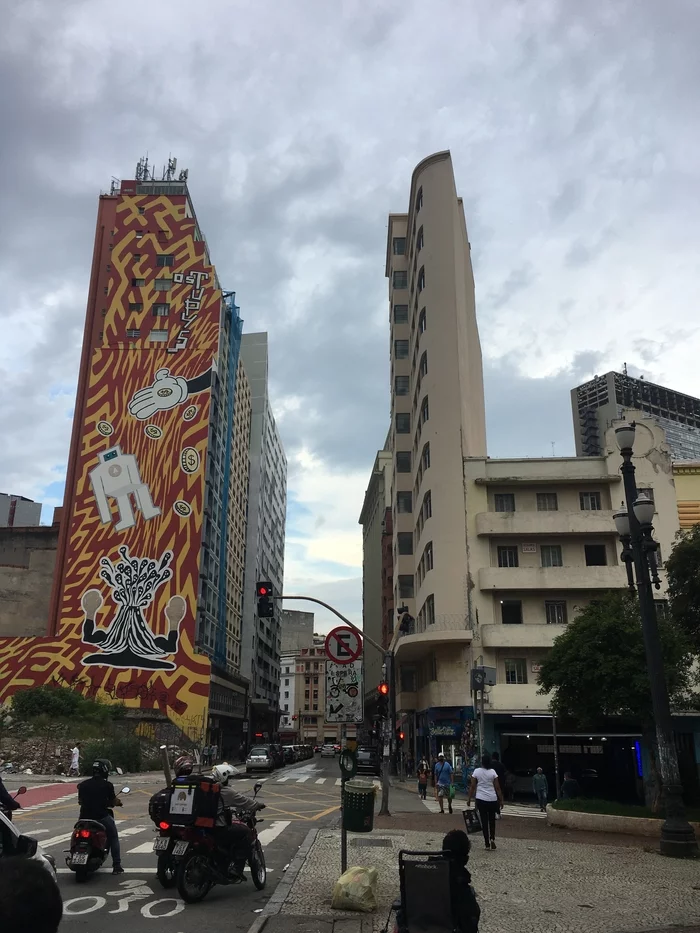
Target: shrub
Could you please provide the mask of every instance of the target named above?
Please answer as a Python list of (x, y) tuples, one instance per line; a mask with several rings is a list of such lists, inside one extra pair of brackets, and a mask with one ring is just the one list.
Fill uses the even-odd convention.
[(85, 697), (80, 693), (69, 688), (54, 686), (41, 686), (22, 690), (12, 697), (12, 710), (15, 717), (22, 719), (34, 719), (38, 717), (46, 717), (50, 719), (76, 719), (108, 722), (123, 715), (123, 704), (106, 704), (94, 699)]
[(112, 738), (108, 737), (104, 739), (88, 741), (83, 747), (81, 754), (81, 772), (86, 775), (91, 775), (93, 762), (100, 757), (110, 760), (113, 769), (120, 767), (123, 771), (136, 772), (141, 771), (141, 747), (137, 738), (130, 736), (128, 737)]

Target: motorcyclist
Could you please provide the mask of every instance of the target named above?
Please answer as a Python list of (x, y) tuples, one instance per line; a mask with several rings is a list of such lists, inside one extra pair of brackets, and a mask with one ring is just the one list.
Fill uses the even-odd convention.
[(239, 773), (236, 768), (227, 763), (221, 763), (212, 769), (212, 776), (221, 786), (221, 799), (222, 805), (217, 816), (216, 824), (223, 844), (232, 854), (234, 873), (242, 876), (245, 864), (250, 854), (250, 837), (248, 829), (243, 823), (235, 821), (229, 825), (229, 820), (231, 815), (235, 816), (235, 811), (241, 810), (251, 812), (255, 812), (265, 808), (265, 804), (255, 799), (239, 793), (229, 786), (229, 781)]
[[(12, 819), (12, 811), (21, 808), (20, 803), (14, 798), (11, 795), (6, 788), (0, 776), (0, 808), (6, 811), (9, 819)], [(0, 761), (0, 765), (2, 765), (3, 761)]]
[(112, 858), (113, 874), (120, 874), (125, 871), (121, 866), (120, 848), (117, 828), (113, 815), (108, 811), (112, 808), (122, 806), (122, 802), (117, 798), (113, 784), (108, 780), (111, 767), (110, 762), (106, 759), (97, 759), (92, 765), (92, 777), (78, 784), (78, 797), (80, 805), (80, 819), (87, 819), (99, 821), (105, 828)]

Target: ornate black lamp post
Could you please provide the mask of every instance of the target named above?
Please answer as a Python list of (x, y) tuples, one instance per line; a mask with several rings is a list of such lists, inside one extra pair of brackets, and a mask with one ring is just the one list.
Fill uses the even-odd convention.
[(652, 585), (659, 589), (656, 553), (659, 547), (652, 537), (652, 525), (655, 508), (651, 500), (637, 493), (632, 457), (636, 426), (634, 422), (614, 429), (623, 460), (621, 468), (627, 509), (621, 509), (614, 514), (615, 524), (623, 546), (622, 559), (626, 563), (628, 582), (631, 590), (637, 589), (651, 691), (666, 819), (662, 825), (660, 848), (661, 854), (676, 857), (698, 856), (698, 847), (694, 832), (686, 817), (666, 683)]

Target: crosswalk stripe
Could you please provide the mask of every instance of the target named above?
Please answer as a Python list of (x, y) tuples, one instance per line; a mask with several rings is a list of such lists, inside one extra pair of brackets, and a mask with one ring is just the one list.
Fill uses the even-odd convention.
[(273, 821), (270, 826), (263, 830), (258, 835), (259, 841), (263, 847), (270, 845), (291, 823), (291, 821)]
[(53, 799), (53, 800), (22, 807), (22, 812), (30, 812), (46, 808), (70, 801), (75, 800), (76, 796), (75, 792), (72, 794)]
[(323, 784), (326, 782), (327, 778), (320, 778), (315, 781), (316, 784)]
[(143, 843), (136, 847), (128, 850), (127, 855), (145, 854), (149, 854), (153, 852), (153, 840)]
[[(512, 804), (507, 803), (502, 810), (502, 817), (546, 819), (546, 813), (542, 813), (540, 810), (533, 806)], [(439, 802), (433, 798), (429, 797), (422, 801), (424, 805), (431, 813), (440, 813)], [(453, 801), (453, 809), (464, 809), (464, 801)]]
[(281, 777), (283, 778), (278, 778), (278, 780), (274, 783), (284, 783), (288, 781), (290, 779), (287, 777)]
[[(40, 844), (43, 849), (59, 844), (63, 844), (68, 845), (72, 831), (69, 831), (45, 840), (41, 840)], [(31, 832), (26, 834), (31, 836)]]
[(296, 779), (298, 784), (304, 783), (309, 780), (309, 776), (305, 775)]
[(342, 781), (339, 777), (335, 782), (335, 786), (340, 786), (342, 785)]

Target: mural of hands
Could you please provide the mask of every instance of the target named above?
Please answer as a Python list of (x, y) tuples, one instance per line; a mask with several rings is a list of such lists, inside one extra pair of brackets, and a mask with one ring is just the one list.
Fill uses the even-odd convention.
[(166, 368), (156, 371), (154, 383), (150, 386), (142, 388), (135, 393), (128, 406), (130, 413), (139, 420), (148, 420), (155, 412), (172, 409), (187, 399), (189, 391), (185, 378), (171, 376), (170, 371)]
[(180, 623), (186, 614), (186, 603), (183, 597), (176, 595), (170, 598), (164, 612), (169, 624), (169, 632), (177, 631)]
[(95, 589), (89, 589), (82, 595), (81, 602), (81, 606), (85, 614), (86, 619), (94, 620), (99, 610), (103, 604), (103, 598), (99, 590)]

